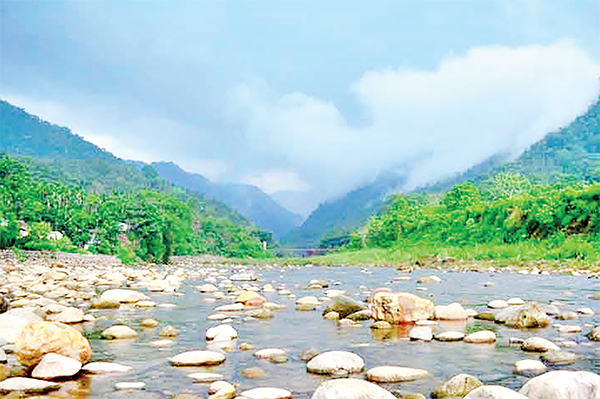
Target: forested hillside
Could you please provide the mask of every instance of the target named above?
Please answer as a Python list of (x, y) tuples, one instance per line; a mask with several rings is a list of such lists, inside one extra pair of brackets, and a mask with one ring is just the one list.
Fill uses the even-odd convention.
[(221, 184), (212, 182), (201, 175), (187, 172), (172, 162), (156, 162), (151, 165), (161, 177), (178, 186), (201, 193), (206, 196), (222, 201), (249, 218), (259, 227), (272, 232), (276, 238), (281, 238), (293, 228), (301, 223), (302, 217), (287, 210), (277, 203), (270, 197), (256, 186), (241, 184)]

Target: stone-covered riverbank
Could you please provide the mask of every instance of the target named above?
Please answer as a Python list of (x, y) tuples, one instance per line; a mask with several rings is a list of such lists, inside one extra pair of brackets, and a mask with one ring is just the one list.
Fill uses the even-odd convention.
[[(588, 270), (486, 269), (484, 282), (474, 289), (494, 292), (495, 284), (503, 284), (502, 275), (549, 279), (566, 274), (586, 283), (584, 296), (592, 306), (579, 306), (577, 301), (555, 300), (534, 301), (535, 293), (505, 290), (515, 295), (448, 302), (448, 292), (464, 290), (456, 283), (473, 268), (446, 262), (446, 270), (417, 270), (423, 266), (413, 265), (397, 272), (391, 270), (378, 280), (374, 269), (355, 269), (360, 287), (349, 286), (341, 279), (321, 278), (325, 268), (236, 265), (215, 257), (177, 258), (168, 266), (124, 267), (115, 257), (90, 255), (26, 253), (21, 258), (6, 250), (0, 254), (0, 395), (14, 398), (24, 394), (45, 397), (79, 398), (83, 397), (200, 398), (208, 394), (214, 399), (242, 396), (248, 399), (302, 397), (317, 399), (409, 397), (526, 398), (595, 398), (600, 389), (600, 376), (581, 367), (598, 363), (599, 328), (595, 327), (598, 293), (589, 282), (597, 281), (596, 273)], [(420, 367), (419, 359), (371, 356), (364, 348), (398, 350), (397, 343), (411, 345), (410, 349), (478, 352), (510, 351), (511, 367), (502, 366), (506, 359), (489, 359), (510, 374), (518, 375), (520, 394), (485, 377), (476, 373), (478, 359), (472, 358), (473, 368), (446, 375), (430, 390), (431, 381), (440, 379), (435, 367)], [(307, 335), (289, 328), (300, 330), (318, 326), (335, 339), (300, 348), (291, 341)], [(349, 346), (335, 341), (358, 332), (372, 341)], [(161, 390), (144, 363), (156, 364), (160, 368)], [(301, 282), (290, 275), (298, 271), (303, 273)], [(182, 373), (191, 383), (181, 383), (177, 376)], [(264, 345), (270, 339), (285, 345)], [(197, 319), (198, 311), (205, 312), (204, 320)], [(261, 337), (266, 330), (272, 339)]]

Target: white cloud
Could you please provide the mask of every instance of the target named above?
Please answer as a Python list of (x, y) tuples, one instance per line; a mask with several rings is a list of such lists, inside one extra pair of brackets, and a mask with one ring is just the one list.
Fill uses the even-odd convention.
[(287, 191), (304, 192), (309, 190), (310, 186), (299, 178), (296, 173), (288, 171), (270, 171), (272, 172), (267, 172), (258, 176), (250, 176), (243, 182), (259, 187), (268, 194), (270, 194), (281, 191)]
[(250, 141), (260, 143), (279, 156), (280, 162), (311, 184), (321, 200), (346, 190), (386, 169), (406, 163), (412, 163), (411, 186), (419, 185), (465, 169), (500, 151), (510, 151), (515, 154), (542, 138), (547, 133), (567, 124), (585, 111), (588, 105), (597, 98), (600, 67), (571, 40), (563, 40), (548, 46), (535, 45), (512, 48), (501, 46), (474, 47), (464, 55), (449, 55), (434, 72), (390, 68), (366, 72), (351, 88), (372, 117), (372, 124), (363, 128), (351, 128), (333, 103), (299, 93), (277, 96), (265, 89), (264, 85), (244, 85), (235, 93), (236, 104), (247, 117), (246, 133)]

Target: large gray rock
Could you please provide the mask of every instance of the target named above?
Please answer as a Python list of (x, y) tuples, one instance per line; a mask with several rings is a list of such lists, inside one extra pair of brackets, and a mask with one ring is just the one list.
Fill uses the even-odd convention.
[(515, 306), (511, 306), (499, 312), (495, 315), (495, 321), (498, 323), (505, 323), (508, 327), (515, 328), (543, 328), (549, 326), (549, 319), (544, 309), (540, 304), (533, 302), (529, 302), (522, 305)]
[(532, 379), (523, 386), (519, 393), (530, 399), (600, 399), (600, 375), (585, 371), (560, 371), (552, 371)]
[(59, 384), (41, 380), (21, 377), (16, 377), (14, 378), (10, 378), (4, 381), (0, 382), (0, 394), (20, 393), (33, 394), (42, 394), (57, 390), (61, 387)]
[(482, 386), (482, 384), (480, 380), (474, 376), (467, 374), (459, 374), (454, 376), (432, 392), (432, 398), (435, 399), (464, 397), (465, 396), (472, 391)]
[(334, 297), (331, 301), (327, 306), (322, 315), (324, 315), (330, 312), (337, 312), (341, 320), (352, 314), (362, 311), (366, 309), (366, 304), (361, 303), (346, 295), (339, 295)]
[(82, 363), (75, 359), (54, 353), (45, 354), (42, 359), (34, 369), (31, 374), (32, 377), (46, 380), (50, 380), (58, 378), (71, 377), (77, 374), (81, 369)]
[(375, 384), (361, 380), (351, 378), (349, 379), (339, 379), (327, 381), (321, 384), (313, 394), (311, 399), (395, 399), (395, 395)]
[(351, 352), (341, 351), (330, 351), (321, 354), (315, 357), (307, 363), (307, 371), (316, 374), (333, 374), (342, 371), (350, 373), (361, 372), (364, 368), (365, 363), (361, 357)]
[(529, 399), (521, 394), (501, 386), (490, 385), (487, 385), (477, 388), (469, 393), (464, 399)]

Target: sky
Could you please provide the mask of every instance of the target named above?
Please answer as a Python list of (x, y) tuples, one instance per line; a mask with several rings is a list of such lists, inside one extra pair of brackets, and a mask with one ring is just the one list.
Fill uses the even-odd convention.
[(305, 214), (321, 202), (334, 198), (391, 170), (410, 170), (408, 189), (463, 170), (501, 151), (516, 154), (581, 114), (598, 98), (600, 83), (600, 4), (597, 0), (549, 1), (528, 0), (296, 1), (111, 0), (107, 1), (1, 0), (0, 5), (0, 97), (51, 122), (71, 128), (73, 132), (123, 158), (145, 161), (170, 161), (215, 181), (251, 183), (274, 195), (294, 199), (294, 210)]

